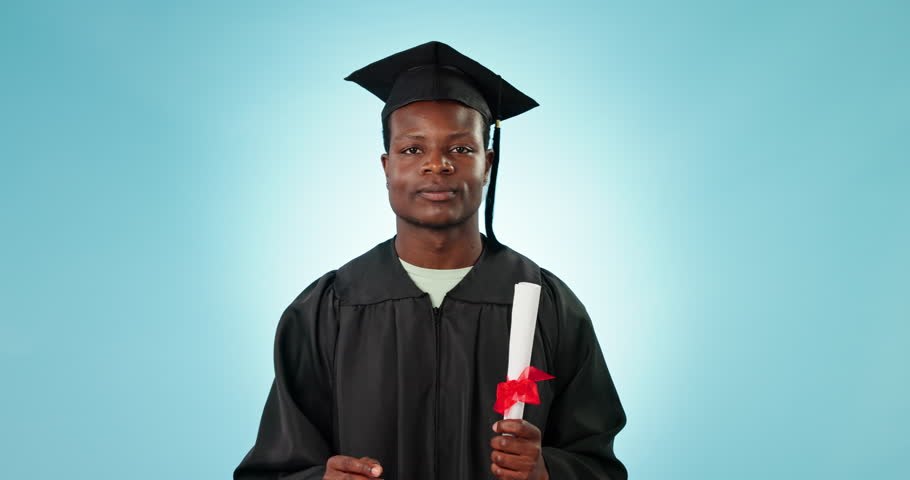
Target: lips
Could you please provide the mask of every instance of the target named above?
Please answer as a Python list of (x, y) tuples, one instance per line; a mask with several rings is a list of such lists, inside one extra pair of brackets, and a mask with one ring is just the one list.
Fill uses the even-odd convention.
[(455, 198), (455, 189), (444, 185), (428, 185), (418, 189), (417, 195), (425, 199), (432, 201), (446, 201)]

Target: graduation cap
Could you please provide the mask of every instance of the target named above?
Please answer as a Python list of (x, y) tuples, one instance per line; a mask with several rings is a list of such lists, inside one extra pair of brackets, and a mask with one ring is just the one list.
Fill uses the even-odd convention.
[(538, 106), (537, 102), (518, 90), (492, 71), (444, 43), (432, 41), (395, 54), (370, 64), (350, 74), (345, 80), (355, 82), (377, 96), (385, 105), (381, 113), (384, 122), (395, 109), (417, 101), (452, 100), (457, 101), (479, 112), (488, 124), (494, 124), (493, 146), (494, 156), (485, 207), (485, 228), (487, 236), (496, 245), (500, 244), (493, 233), (492, 224), (495, 189), (500, 153), (500, 121), (516, 116)]

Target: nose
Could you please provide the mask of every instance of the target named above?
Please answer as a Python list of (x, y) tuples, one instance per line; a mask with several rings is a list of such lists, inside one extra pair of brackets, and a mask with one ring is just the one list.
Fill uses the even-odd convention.
[(426, 159), (421, 168), (421, 173), (424, 174), (447, 174), (446, 175), (454, 173), (454, 166), (450, 159), (443, 152), (435, 151), (425, 157)]

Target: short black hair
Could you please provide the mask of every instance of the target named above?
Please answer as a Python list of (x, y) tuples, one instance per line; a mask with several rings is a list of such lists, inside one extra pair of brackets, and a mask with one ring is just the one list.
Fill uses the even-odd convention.
[[(489, 149), (491, 124), (483, 115), (480, 115), (482, 123), (483, 141), (484, 149)], [(385, 152), (388, 153), (390, 146), (390, 130), (388, 122), (388, 117), (382, 118), (382, 133)]]

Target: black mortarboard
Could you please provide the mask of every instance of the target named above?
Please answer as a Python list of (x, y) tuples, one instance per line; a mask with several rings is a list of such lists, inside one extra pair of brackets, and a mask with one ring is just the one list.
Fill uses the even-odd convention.
[(489, 123), (494, 124), (493, 147), (495, 152), (485, 206), (485, 224), (487, 236), (495, 244), (499, 244), (492, 230), (493, 209), (497, 174), (500, 152), (500, 121), (518, 115), (538, 106), (537, 102), (518, 90), (499, 76), (482, 65), (443, 43), (432, 41), (395, 54), (370, 64), (350, 74), (345, 80), (356, 82), (386, 103), (381, 114), (383, 121), (395, 110), (412, 102), (436, 100), (455, 100), (480, 112)]

